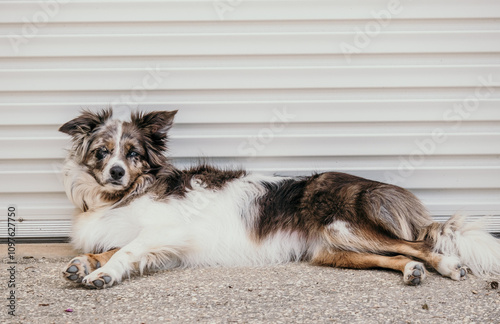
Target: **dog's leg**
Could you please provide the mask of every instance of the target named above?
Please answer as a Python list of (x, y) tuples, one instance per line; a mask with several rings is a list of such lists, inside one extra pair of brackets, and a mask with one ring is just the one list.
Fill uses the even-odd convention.
[(130, 272), (136, 269), (136, 263), (140, 261), (140, 257), (144, 254), (140, 249), (139, 244), (134, 240), (115, 253), (109, 260), (108, 262), (85, 276), (82, 281), (83, 285), (88, 288), (95, 288), (99, 289), (104, 288), (108, 288), (121, 281), (125, 276), (130, 274)]
[(430, 265), (442, 275), (450, 278), (454, 280), (462, 280), (466, 279), (466, 268), (462, 266), (459, 259), (454, 256), (448, 256), (432, 252), (430, 248), (423, 242), (412, 242), (395, 240), (385, 246), (385, 251), (411, 256), (422, 260)]
[(341, 268), (364, 269), (375, 268), (383, 268), (390, 269), (402, 272), (403, 274), (404, 283), (408, 285), (418, 285), (426, 278), (426, 271), (424, 266), (422, 263), (414, 261), (402, 255), (391, 257), (368, 253), (362, 253), (347, 251), (338, 251), (324, 250), (314, 256), (311, 262), (317, 265), (338, 267)]
[(72, 282), (77, 283), (82, 283), (84, 277), (90, 273), (106, 264), (110, 259), (119, 249), (114, 249), (103, 253), (97, 254), (93, 254), (89, 253), (73, 258), (63, 269), (62, 273), (64, 278)]
[(409, 241), (390, 237), (375, 229), (352, 230), (348, 228), (340, 230), (334, 227), (333, 231), (328, 227), (325, 237), (327, 246), (332, 247), (337, 247), (337, 250), (347, 250), (354, 249), (361, 252), (386, 255), (393, 254), (403, 255), (419, 259), (423, 261), (435, 269), (442, 275), (450, 278), (454, 280), (462, 280), (466, 278), (466, 268), (462, 266), (458, 258), (454, 256), (448, 256), (433, 252), (432, 246), (423, 241)]
[(173, 230), (167, 233), (163, 232), (158, 237), (158, 233), (144, 232), (131, 242), (120, 249), (113, 255), (105, 265), (89, 274), (82, 279), (82, 284), (89, 288), (107, 288), (121, 281), (125, 277), (129, 276), (132, 272), (146, 268), (173, 265), (178, 259), (175, 257), (182, 253), (183, 249), (183, 244), (186, 243), (184, 231), (179, 231)]

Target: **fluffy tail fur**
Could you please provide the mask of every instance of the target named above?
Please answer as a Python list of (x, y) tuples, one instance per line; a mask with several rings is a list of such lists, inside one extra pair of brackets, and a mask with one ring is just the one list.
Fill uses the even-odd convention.
[(455, 215), (444, 223), (434, 223), (423, 229), (419, 235), (418, 239), (427, 241), (433, 245), (435, 252), (458, 257), (464, 266), (468, 267), (474, 275), (483, 277), (496, 276), (500, 275), (500, 240), (494, 237), (484, 230), (484, 222), (480, 221), (469, 223), (465, 223), (465, 216)]

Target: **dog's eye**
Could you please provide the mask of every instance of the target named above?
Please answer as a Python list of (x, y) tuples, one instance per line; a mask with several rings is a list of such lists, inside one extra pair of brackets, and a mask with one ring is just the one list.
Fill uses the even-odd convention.
[(105, 156), (109, 154), (109, 150), (108, 152), (107, 148), (102, 147), (104, 148), (99, 148), (96, 152), (96, 158), (100, 160), (102, 160)]
[(130, 151), (127, 156), (130, 158), (138, 157), (139, 155), (138, 153), (134, 151)]

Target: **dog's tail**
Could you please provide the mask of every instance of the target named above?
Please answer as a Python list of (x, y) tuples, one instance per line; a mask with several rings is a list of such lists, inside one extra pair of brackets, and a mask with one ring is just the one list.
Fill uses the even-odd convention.
[(444, 223), (434, 223), (422, 229), (417, 240), (423, 240), (429, 242), (434, 248), (434, 252), (440, 253), (446, 255), (452, 255), (458, 257), (463, 265), (469, 268), (473, 274), (481, 277), (496, 276), (500, 275), (500, 240), (494, 237), (484, 230), (484, 222), (481, 220), (469, 223), (465, 223), (465, 216), (455, 215)]

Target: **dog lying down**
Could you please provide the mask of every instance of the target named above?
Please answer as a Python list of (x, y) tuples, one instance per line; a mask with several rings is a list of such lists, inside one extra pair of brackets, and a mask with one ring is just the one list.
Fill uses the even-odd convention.
[(278, 264), (293, 261), (307, 261), (316, 265), (359, 269), (384, 268), (401, 271), (405, 285), (420, 285), (427, 275), (426, 266), (434, 268), (442, 275), (458, 281), (465, 279), (468, 267), (476, 276), (500, 275), (500, 242), (475, 224), (466, 224), (462, 217), (454, 216), (445, 223), (435, 223), (420, 201), (410, 192), (399, 187), (336, 172), (328, 172), (300, 178), (256, 175), (242, 170), (224, 170), (204, 164), (181, 171), (169, 163), (166, 156), (168, 132), (172, 125), (176, 111), (158, 111), (147, 113), (133, 113), (129, 121), (113, 119), (112, 110), (108, 109), (95, 113), (87, 111), (60, 127), (60, 131), (70, 135), (73, 143), (63, 167), (64, 187), (69, 198), (81, 211), (75, 217), (72, 232), (72, 242), (76, 248), (86, 253), (71, 260), (63, 270), (64, 279), (89, 288), (108, 288), (136, 272), (177, 267), (214, 266), (248, 266)]

